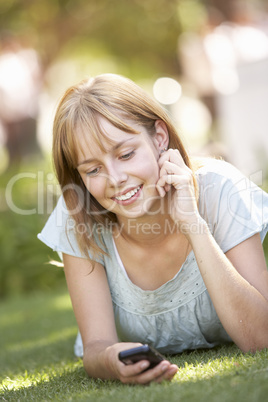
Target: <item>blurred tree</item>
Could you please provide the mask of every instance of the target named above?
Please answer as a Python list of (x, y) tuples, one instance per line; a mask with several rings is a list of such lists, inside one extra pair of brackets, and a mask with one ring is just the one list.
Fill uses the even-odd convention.
[(99, 43), (101, 47), (105, 47), (109, 53), (129, 62), (134, 62), (138, 59), (142, 63), (149, 63), (155, 66), (155, 71), (173, 74), (178, 72), (178, 65), (176, 52), (178, 36), (180, 32), (180, 27), (177, 10), (178, 0), (116, 0), (33, 0), (0, 0), (0, 22), (1, 30), (7, 30), (16, 33), (26, 40), (31, 41), (31, 45), (38, 49), (45, 70), (64, 49), (75, 38), (82, 42), (88, 42), (88, 49), (90, 53), (90, 40)]
[[(230, 19), (236, 9), (235, 5), (239, 0), (110, 0), (0, 0), (0, 23), (1, 31), (6, 30), (16, 33), (26, 41), (30, 41), (32, 46), (39, 51), (45, 69), (71, 43), (77, 46), (77, 41), (87, 43), (89, 53), (92, 41), (123, 61), (132, 64), (137, 62), (154, 66), (157, 73), (177, 74), (179, 67), (176, 49), (178, 37), (180, 35), (183, 23), (179, 10), (182, 5), (188, 4), (186, 19), (189, 15), (194, 16), (194, 23), (198, 24), (203, 21), (202, 15), (198, 15), (199, 11), (206, 8), (215, 8), (220, 11), (224, 19)], [(256, 3), (266, 4), (267, 0), (249, 0)]]
[(239, 22), (244, 23), (248, 22), (248, 17), (246, 16), (247, 12), (251, 12), (254, 11), (259, 10), (265, 11), (267, 8), (267, 0), (202, 0), (207, 9), (213, 9), (218, 11), (221, 15), (222, 20), (224, 21)]

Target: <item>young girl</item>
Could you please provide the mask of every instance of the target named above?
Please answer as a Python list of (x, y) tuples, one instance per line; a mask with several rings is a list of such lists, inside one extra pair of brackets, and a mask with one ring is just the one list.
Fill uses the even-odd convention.
[(268, 347), (268, 277), (262, 243), (268, 229), (268, 196), (228, 163), (211, 159), (201, 162), (190, 160), (168, 116), (161, 106), (130, 80), (109, 73), (80, 83), (67, 91), (59, 104), (54, 121), (53, 156), (57, 175), (63, 194), (39, 237), (45, 243), (62, 254), (67, 283), (80, 333), (76, 345), (77, 355), (81, 346), (84, 366), (89, 376), (104, 379), (118, 379), (125, 383), (146, 383), (172, 379), (179, 367), (165, 360), (152, 369), (147, 370), (149, 363), (145, 360), (126, 366), (118, 358), (118, 352), (146, 343), (150, 344), (164, 354), (176, 354), (188, 349), (211, 348), (221, 343), (234, 342), (244, 351), (254, 351)]

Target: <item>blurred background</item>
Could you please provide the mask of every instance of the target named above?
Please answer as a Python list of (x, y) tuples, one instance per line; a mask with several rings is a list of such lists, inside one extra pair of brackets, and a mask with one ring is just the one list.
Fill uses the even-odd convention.
[(268, 4), (265, 0), (9, 0), (0, 0), (0, 227), (0, 298), (64, 286), (63, 268), (49, 264), (49, 260), (58, 260), (58, 256), (35, 238), (55, 206), (60, 192), (54, 176), (50, 155), (53, 117), (57, 103), (66, 88), (86, 77), (108, 72), (122, 74), (134, 80), (157, 99), (171, 114), (191, 154), (220, 156), (234, 164), (263, 189), (267, 189), (268, 154)]

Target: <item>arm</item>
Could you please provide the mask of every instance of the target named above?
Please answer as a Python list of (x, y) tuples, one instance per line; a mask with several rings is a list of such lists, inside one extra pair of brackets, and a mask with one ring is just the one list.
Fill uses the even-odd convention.
[(101, 264), (96, 263), (92, 272), (92, 263), (88, 260), (63, 254), (64, 267), (67, 284), (76, 318), (82, 338), (84, 347), (84, 356), (83, 361), (85, 369), (90, 377), (105, 379), (119, 379), (123, 382), (128, 383), (139, 383), (144, 384), (153, 381), (161, 381), (165, 379), (171, 379), (177, 371), (177, 366), (173, 365), (166, 361), (161, 362), (157, 367), (144, 373), (141, 372), (150, 364), (146, 361), (142, 361), (132, 365), (126, 366), (118, 360), (118, 353), (122, 350), (124, 350), (141, 345), (136, 343), (119, 343), (116, 332), (112, 302), (105, 270)]
[(110, 299), (107, 281), (104, 269), (100, 264), (96, 264), (92, 272), (92, 265), (90, 261), (64, 254), (63, 256), (64, 268), (67, 284), (73, 307), (74, 312), (82, 338), (84, 347), (84, 365), (89, 376), (93, 377), (108, 378), (113, 376), (105, 366), (103, 352), (110, 346), (118, 342), (114, 322), (112, 304)]
[(169, 187), (172, 186), (172, 199), (170, 205), (170, 215), (180, 230), (184, 233), (192, 247), (202, 276), (218, 315), (225, 329), (237, 345), (244, 351), (252, 351), (268, 347), (268, 275), (259, 233), (255, 235), (228, 251), (225, 255), (220, 248), (211, 234), (206, 223), (199, 214), (193, 186), (192, 172), (184, 163), (181, 156), (177, 150), (170, 150), (162, 155), (159, 161), (160, 171), (160, 178), (158, 182), (160, 196), (164, 196)]
[(227, 332), (238, 346), (244, 351), (253, 351), (268, 347), (268, 276), (259, 233), (238, 245), (229, 251), (224, 255), (212, 236), (204, 223), (202, 229), (204, 233), (195, 235), (191, 234), (187, 235), (193, 248), (200, 271), (218, 315), (223, 325)]

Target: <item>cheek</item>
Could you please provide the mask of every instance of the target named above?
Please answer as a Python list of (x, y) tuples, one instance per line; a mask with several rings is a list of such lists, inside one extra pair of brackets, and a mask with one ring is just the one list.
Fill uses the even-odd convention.
[(84, 179), (83, 181), (88, 191), (90, 192), (93, 197), (97, 199), (101, 197), (104, 193), (105, 187), (102, 180), (98, 180), (97, 178), (95, 179)]
[(158, 164), (157, 160), (156, 160), (152, 158), (145, 158), (143, 162), (139, 165), (138, 169), (141, 174), (142, 175), (148, 180), (146, 181), (155, 182), (159, 179), (159, 177), (160, 169)]

